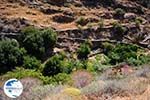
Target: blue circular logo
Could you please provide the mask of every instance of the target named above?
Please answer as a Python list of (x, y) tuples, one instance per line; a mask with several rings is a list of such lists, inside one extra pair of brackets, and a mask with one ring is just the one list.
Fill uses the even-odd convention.
[(12, 98), (16, 98), (20, 96), (22, 94), (23, 90), (23, 86), (21, 82), (19, 80), (15, 79), (9, 79), (9, 80), (5, 82), (4, 87), (4, 92), (8, 97)]

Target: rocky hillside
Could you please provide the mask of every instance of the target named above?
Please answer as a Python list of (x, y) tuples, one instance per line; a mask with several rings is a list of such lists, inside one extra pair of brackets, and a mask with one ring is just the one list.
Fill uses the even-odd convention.
[[(92, 0), (94, 1), (88, 0), (0, 0), (0, 32), (1, 36), (5, 36), (18, 35), (21, 29), (27, 26), (32, 25), (40, 28), (49, 27), (53, 28), (58, 32), (59, 38), (56, 51), (59, 51), (60, 48), (66, 49), (68, 51), (75, 51), (77, 48), (79, 43), (85, 40), (85, 39), (89, 39), (93, 41), (96, 48), (100, 44), (101, 40), (105, 40), (105, 41), (109, 40), (120, 41), (130, 43), (135, 43), (145, 48), (149, 48), (150, 40), (150, 17), (149, 0), (145, 1), (137, 0), (108, 0), (107, 2), (104, 0)], [(120, 36), (113, 34), (115, 30), (114, 31), (113, 24), (118, 23), (125, 29), (124, 33)]]
[(150, 94), (150, 39), (150, 0), (0, 0), (0, 100), (10, 100), (4, 93), (2, 87), (6, 79), (13, 78), (20, 79), (25, 88), (23, 94), (15, 100), (150, 100), (149, 94)]

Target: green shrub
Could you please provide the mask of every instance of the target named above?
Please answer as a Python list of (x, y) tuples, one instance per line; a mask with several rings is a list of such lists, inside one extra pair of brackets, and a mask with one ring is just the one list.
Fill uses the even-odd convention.
[(136, 18), (135, 21), (136, 26), (138, 26), (139, 27), (141, 23), (142, 25), (143, 20), (139, 17), (140, 18)]
[(120, 8), (116, 8), (118, 9), (115, 9), (115, 13), (116, 17), (120, 18), (124, 18), (123, 17), (125, 13), (126, 12), (122, 9)]
[(21, 65), (23, 60), (23, 56), (24, 56), (26, 52), (25, 49), (21, 48), (20, 48), (19, 44), (16, 40), (12, 39), (3, 39), (5, 40), (1, 40), (0, 43), (0, 69), (1, 67), (0, 73), (4, 73), (15, 68), (15, 66)]
[(57, 85), (57, 81), (56, 83), (55, 78), (46, 76), (41, 76), (40, 78), (42, 81), (44, 85), (50, 84), (53, 85)]
[(25, 28), (22, 32), (21, 39), (22, 46), (25, 47), (25, 48), (29, 54), (30, 54), (37, 57), (38, 58), (40, 58), (45, 52), (44, 44), (44, 40), (43, 40), (41, 32), (37, 29), (33, 27), (29, 27)]
[(24, 46), (25, 48), (29, 54), (31, 54), (33, 56), (37, 57), (39, 59), (43, 59), (41, 58), (45, 55), (44, 54), (46, 55), (47, 51), (53, 49), (54, 46), (57, 40), (57, 36), (56, 31), (55, 33), (52, 29), (48, 29), (40, 30), (33, 27), (29, 27), (25, 28), (22, 32), (22, 36), (21, 34), (20, 40), (22, 44), (23, 48)]
[(102, 19), (100, 19), (98, 23), (99, 27), (99, 28), (103, 28), (104, 26), (104, 20)]
[(39, 70), (41, 65), (41, 61), (36, 59), (35, 57), (25, 56), (23, 62), (23, 67), (27, 69), (32, 69)]
[(86, 66), (86, 70), (90, 72), (95, 72), (96, 70), (95, 71), (93, 61), (87, 61)]
[(110, 63), (109, 65), (110, 60), (106, 55), (102, 54), (98, 54), (95, 58), (96, 59), (90, 59), (87, 63), (87, 70), (89, 71), (96, 72), (100, 73), (98, 72), (102, 72), (107, 69), (111, 67)]
[(125, 28), (119, 23), (113, 23), (114, 37), (115, 38), (118, 40), (122, 40), (124, 34), (126, 30), (126, 28)]
[(95, 55), (97, 56), (95, 57), (97, 61), (98, 61), (102, 64), (106, 65), (110, 65), (109, 64), (110, 59), (104, 54), (97, 54), (99, 55)]
[(108, 52), (109, 51), (113, 49), (114, 47), (114, 45), (110, 43), (106, 42), (102, 43), (102, 44), (104, 51), (104, 53), (107, 54)]
[(43, 84), (47, 85), (46, 84), (58, 85), (59, 84), (70, 84), (71, 86), (72, 81), (70, 75), (64, 73), (60, 73), (56, 75), (52, 76), (54, 77), (43, 76), (42, 73), (39, 72), (39, 71), (28, 69), (20, 68), (16, 68), (16, 69), (12, 71), (7, 73), (4, 75), (0, 77), (0, 80), (13, 78), (20, 79), (28, 77), (40, 79), (43, 83)]
[(88, 23), (87, 26), (90, 30), (93, 26), (93, 23)]
[(23, 33), (21, 37), (24, 38), (28, 35), (32, 33), (36, 33), (40, 30), (37, 29), (33, 26), (29, 26), (24, 28), (21, 30), (21, 33)]
[[(113, 64), (115, 64), (123, 62), (126, 62), (132, 65), (138, 66), (139, 65), (145, 64), (150, 62), (150, 56), (142, 54), (142, 52), (144, 52), (141, 48), (135, 45), (129, 44), (118, 44), (110, 50), (107, 50), (109, 51), (105, 54), (110, 58), (110, 62), (108, 63)], [(141, 54), (139, 56), (139, 49), (140, 51)]]
[(62, 66), (62, 70), (64, 70), (61, 72), (69, 74), (73, 71), (74, 67), (75, 69), (74, 62), (72, 59), (68, 59), (66, 58), (62, 61), (61, 61), (60, 65)]
[(52, 76), (54, 77), (50, 76), (52, 77), (44, 76), (40, 77), (40, 78), (43, 82), (43, 84), (49, 84), (56, 85), (63, 84), (67, 84), (71, 85), (72, 83), (72, 81), (70, 75), (69, 75), (65, 73), (59, 73), (59, 74)]
[(108, 56), (111, 60), (110, 61), (111, 64), (115, 64), (126, 61), (127, 59), (132, 58), (136, 59), (137, 57), (137, 52), (139, 48), (135, 45), (131, 45), (127, 44), (128, 45), (124, 44), (118, 44), (114, 47), (116, 48), (114, 48), (110, 51), (108, 52)]
[(83, 68), (81, 61), (70, 59), (72, 58), (66, 57), (66, 54), (64, 53), (59, 53), (61, 54), (57, 54), (52, 57), (46, 61), (45, 66), (44, 64), (43, 75), (48, 76), (53, 76), (58, 74), (59, 73), (65, 73), (69, 74), (74, 70), (78, 69), (80, 68), (78, 67)]
[(85, 42), (86, 43), (81, 44), (80, 47), (77, 52), (78, 54), (78, 58), (81, 59), (87, 59), (88, 58), (88, 54), (90, 54), (91, 50), (90, 45), (89, 44)]
[(77, 19), (76, 23), (79, 25), (82, 25), (83, 26), (87, 24), (88, 23), (84, 17), (79, 17), (81, 18)]
[(55, 80), (57, 83), (58, 84), (71, 84), (72, 82), (71, 76), (65, 73), (60, 73), (54, 76)]
[(63, 69), (61, 65), (61, 61), (65, 58), (61, 55), (55, 55), (49, 59), (46, 63), (43, 70), (43, 75), (48, 76), (53, 76), (59, 73), (63, 72)]
[(76, 70), (85, 69), (86, 67), (85, 63), (82, 62), (84, 61), (78, 60), (77, 60), (73, 62), (74, 64), (75, 69), (73, 70)]
[(118, 34), (122, 34), (127, 30), (119, 23), (113, 23), (113, 27), (117, 35)]
[(139, 66), (145, 64), (150, 64), (150, 56), (140, 55), (137, 59), (130, 57), (132, 58), (127, 59), (127, 62), (132, 65)]
[(27, 77), (34, 77), (40, 79), (40, 77), (43, 75), (39, 72), (34, 70), (32, 70), (21, 68), (16, 68), (16, 69), (10, 72), (9, 72), (2, 76), (2, 78), (7, 79), (14, 78), (19, 79)]
[(46, 29), (42, 31), (42, 35), (44, 40), (44, 47), (47, 49), (53, 48), (55, 46), (57, 39), (57, 34), (54, 30), (50, 29)]

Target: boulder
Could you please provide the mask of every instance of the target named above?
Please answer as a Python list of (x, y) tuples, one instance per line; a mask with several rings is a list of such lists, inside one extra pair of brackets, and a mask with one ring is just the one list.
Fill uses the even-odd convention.
[(135, 19), (136, 18), (136, 14), (132, 13), (125, 13), (124, 18), (130, 20)]

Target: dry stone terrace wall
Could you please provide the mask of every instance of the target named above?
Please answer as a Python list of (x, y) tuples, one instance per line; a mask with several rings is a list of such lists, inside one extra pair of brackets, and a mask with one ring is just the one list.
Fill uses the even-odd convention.
[[(28, 11), (26, 17), (31, 14), (32, 15), (32, 13), (36, 15), (34, 15), (30, 17), (28, 19), (37, 17), (39, 16), (35, 16), (41, 14), (42, 18), (42, 19), (47, 18), (47, 19), (44, 23), (45, 24), (46, 23), (50, 26), (44, 26), (42, 21), (41, 23), (38, 18), (34, 22), (38, 21), (41, 25), (42, 24), (40, 28), (48, 27), (52, 27), (57, 31), (58, 35), (58, 40), (57, 47), (60, 48), (76, 48), (78, 47), (80, 43), (84, 42), (86, 39), (90, 39), (94, 43), (94, 47), (99, 46), (101, 41), (108, 41), (106, 40), (113, 41), (117, 41), (117, 40), (114, 35), (114, 32), (111, 20), (116, 21), (122, 23), (122, 26), (127, 29), (124, 33), (122, 37), (123, 37), (123, 42), (126, 42), (131, 43), (129, 42), (135, 43), (134, 38), (139, 35), (142, 35), (143, 38), (139, 41), (137, 42), (144, 42), (145, 46), (144, 45), (145, 48), (150, 42), (148, 36), (149, 38), (149, 31), (143, 31), (143, 27), (148, 26), (150, 22), (150, 14), (149, 9), (143, 6), (138, 2), (132, 2), (135, 0), (107, 0), (113, 2), (111, 5), (106, 4), (106, 0), (65, 0), (52, 0), (2, 0), (4, 4), (4, 1), (8, 1), (10, 4), (5, 6), (9, 8), (11, 4), (12, 5), (16, 3), (18, 3), (21, 5), (13, 7), (21, 7), (23, 6), (29, 8), (31, 11)], [(12, 18), (8, 19), (2, 17), (3, 15), (0, 18), (0, 33), (1, 37), (7, 37), (16, 38), (19, 34), (21, 29), (22, 29), (27, 26), (33, 25), (37, 27), (40, 24), (36, 24), (27, 20), (27, 19), (22, 18)], [(126, 11), (125, 15), (129, 15), (128, 16), (123, 19), (124, 20), (116, 19), (114, 17), (116, 7), (117, 8), (121, 8)], [(80, 28), (76, 25), (76, 20), (82, 16), (86, 20), (86, 24), (87, 24)], [(99, 23), (99, 18), (101, 18), (105, 20), (104, 27), (100, 28), (97, 26), (88, 27), (88, 24)], [(141, 27), (137, 27), (133, 21), (134, 25), (130, 22), (137, 18), (136, 17), (140, 17), (146, 21), (139, 26)], [(68, 24), (68, 26), (73, 26), (68, 28), (64, 25)], [(89, 6), (92, 4), (96, 4), (95, 5), (94, 7)], [(5, 10), (4, 6), (0, 10)], [(33, 9), (38, 10), (38, 14), (37, 11), (32, 11)], [(130, 16), (135, 18), (133, 18), (130, 20)], [(83, 10), (86, 9), (86, 11)], [(68, 4), (70, 5), (65, 5)], [(65, 27), (60, 27), (63, 26)]]
[[(56, 30), (56, 31), (58, 34), (58, 39), (56, 47), (59, 48), (64, 48), (68, 51), (73, 52), (71, 51), (76, 51), (76, 50), (79, 46), (79, 44), (84, 42), (87, 39), (91, 40), (93, 44), (93, 48), (100, 47), (102, 42), (106, 42), (115, 43), (118, 41), (114, 39), (116, 38), (113, 38), (113, 26), (111, 25), (109, 26), (105, 26), (107, 27), (100, 28), (97, 26), (90, 28), (86, 28), (82, 29), (82, 30), (77, 28), (71, 29)], [(143, 30), (138, 29), (136, 25), (134, 24), (123, 24), (122, 26), (126, 28), (128, 30), (124, 33), (124, 37), (122, 41), (122, 42), (127, 43), (134, 42), (129, 40), (125, 37), (131, 36), (134, 37), (134, 34), (137, 34), (137, 32), (144, 34), (144, 32), (142, 33)], [(18, 38), (16, 37), (20, 34), (18, 33), (7, 33), (1, 32), (1, 37), (3, 37)], [(146, 43), (137, 44), (144, 47), (147, 47), (150, 43), (149, 38), (145, 38), (144, 41)]]

